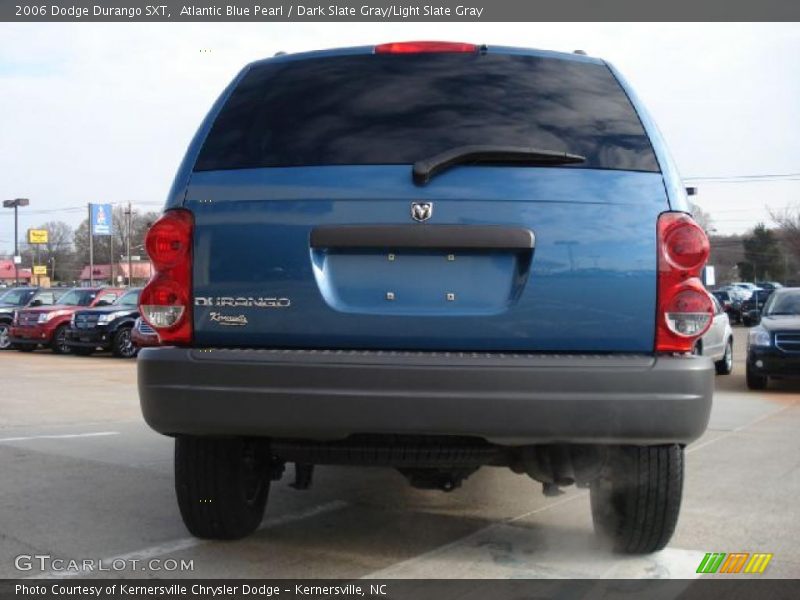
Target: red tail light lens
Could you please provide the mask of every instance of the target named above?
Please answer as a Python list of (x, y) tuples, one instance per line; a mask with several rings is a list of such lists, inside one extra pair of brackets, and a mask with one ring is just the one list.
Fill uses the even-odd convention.
[(193, 223), (191, 213), (185, 210), (175, 210), (167, 213), (160, 219), (153, 224), (147, 234), (145, 243), (147, 252), (157, 270), (166, 270), (176, 265), (189, 253)]
[(478, 51), (478, 46), (473, 44), (449, 42), (431, 41), (418, 41), (414, 42), (386, 43), (375, 46), (374, 53), (379, 54), (403, 54), (426, 53), (474, 53)]
[(691, 352), (695, 342), (711, 325), (714, 310), (712, 301), (699, 278), (710, 251), (708, 239), (704, 231), (686, 213), (668, 212), (660, 215), (658, 222), (658, 318), (656, 332), (656, 352)]
[(193, 230), (193, 218), (191, 213), (183, 208), (166, 212), (149, 230), (146, 237), (145, 245), (156, 271), (140, 295), (139, 306), (141, 316), (157, 333), (162, 344), (187, 344), (191, 342), (192, 336), (191, 295), (191, 250)]
[(710, 249), (708, 238), (703, 230), (687, 215), (682, 215), (678, 218), (668, 219), (669, 223), (665, 225), (663, 235), (663, 255), (675, 268), (690, 270), (699, 268), (701, 269), (708, 257)]

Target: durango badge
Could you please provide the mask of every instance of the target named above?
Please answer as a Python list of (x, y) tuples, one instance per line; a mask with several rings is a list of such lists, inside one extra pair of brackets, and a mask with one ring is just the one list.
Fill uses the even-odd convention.
[(287, 308), (292, 304), (289, 298), (266, 297), (195, 297), (195, 306), (222, 307), (239, 307), (262, 308)]

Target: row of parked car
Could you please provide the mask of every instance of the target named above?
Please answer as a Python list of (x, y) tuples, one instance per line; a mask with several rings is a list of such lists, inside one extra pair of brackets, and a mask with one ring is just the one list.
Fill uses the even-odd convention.
[(695, 353), (711, 356), (716, 361), (717, 373), (730, 374), (733, 338), (730, 323), (740, 323), (750, 328), (748, 333), (746, 367), (746, 383), (749, 389), (760, 390), (766, 388), (770, 379), (797, 378), (800, 374), (800, 287), (787, 287), (775, 282), (765, 282), (754, 284), (745, 282), (718, 288), (711, 293), (714, 300), (715, 312), (711, 327), (697, 343)]
[(95, 287), (91, 288), (54, 288), (18, 287), (0, 293), (0, 350), (15, 349), (24, 352), (30, 352), (40, 347), (50, 348), (54, 353), (87, 356), (100, 351), (108, 351), (121, 358), (134, 358), (141, 347), (158, 344), (157, 334), (140, 317), (138, 310), (140, 288)]
[(784, 287), (779, 282), (761, 282), (757, 283), (745, 282), (737, 282), (714, 289), (711, 294), (721, 303), (731, 322), (748, 326), (755, 324), (756, 318), (764, 306), (771, 293), (775, 290)]

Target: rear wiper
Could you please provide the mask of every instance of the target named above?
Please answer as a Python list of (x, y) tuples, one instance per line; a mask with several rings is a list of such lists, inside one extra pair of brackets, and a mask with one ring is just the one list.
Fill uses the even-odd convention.
[(453, 148), (431, 157), (414, 162), (412, 174), (414, 182), (418, 185), (423, 185), (429, 182), (433, 176), (455, 165), (470, 163), (522, 164), (545, 165), (559, 165), (581, 163), (587, 161), (584, 156), (562, 152), (523, 147), (494, 145), (468, 145)]

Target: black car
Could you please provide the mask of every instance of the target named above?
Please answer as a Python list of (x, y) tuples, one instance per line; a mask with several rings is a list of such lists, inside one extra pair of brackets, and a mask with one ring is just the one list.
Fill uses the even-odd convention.
[(757, 320), (757, 316), (764, 307), (768, 299), (774, 290), (770, 289), (755, 290), (750, 297), (742, 302), (741, 307), (742, 322), (746, 326), (751, 326), (755, 324)]
[(767, 301), (760, 317), (756, 317), (760, 322), (749, 331), (746, 371), (747, 386), (751, 389), (765, 389), (769, 377), (779, 378), (800, 376), (800, 288), (782, 288), (774, 291)]
[(721, 290), (719, 291), (713, 291), (712, 294), (719, 302), (728, 316), (731, 323), (740, 323), (742, 320), (742, 300), (740, 296), (726, 290)]
[(137, 288), (128, 290), (111, 305), (78, 311), (73, 315), (70, 328), (67, 332), (66, 343), (74, 354), (85, 356), (90, 355), (99, 349), (110, 351), (116, 356), (123, 358), (130, 358), (135, 356), (138, 350), (131, 340), (131, 331), (136, 320), (139, 316), (138, 301), (141, 289)]

